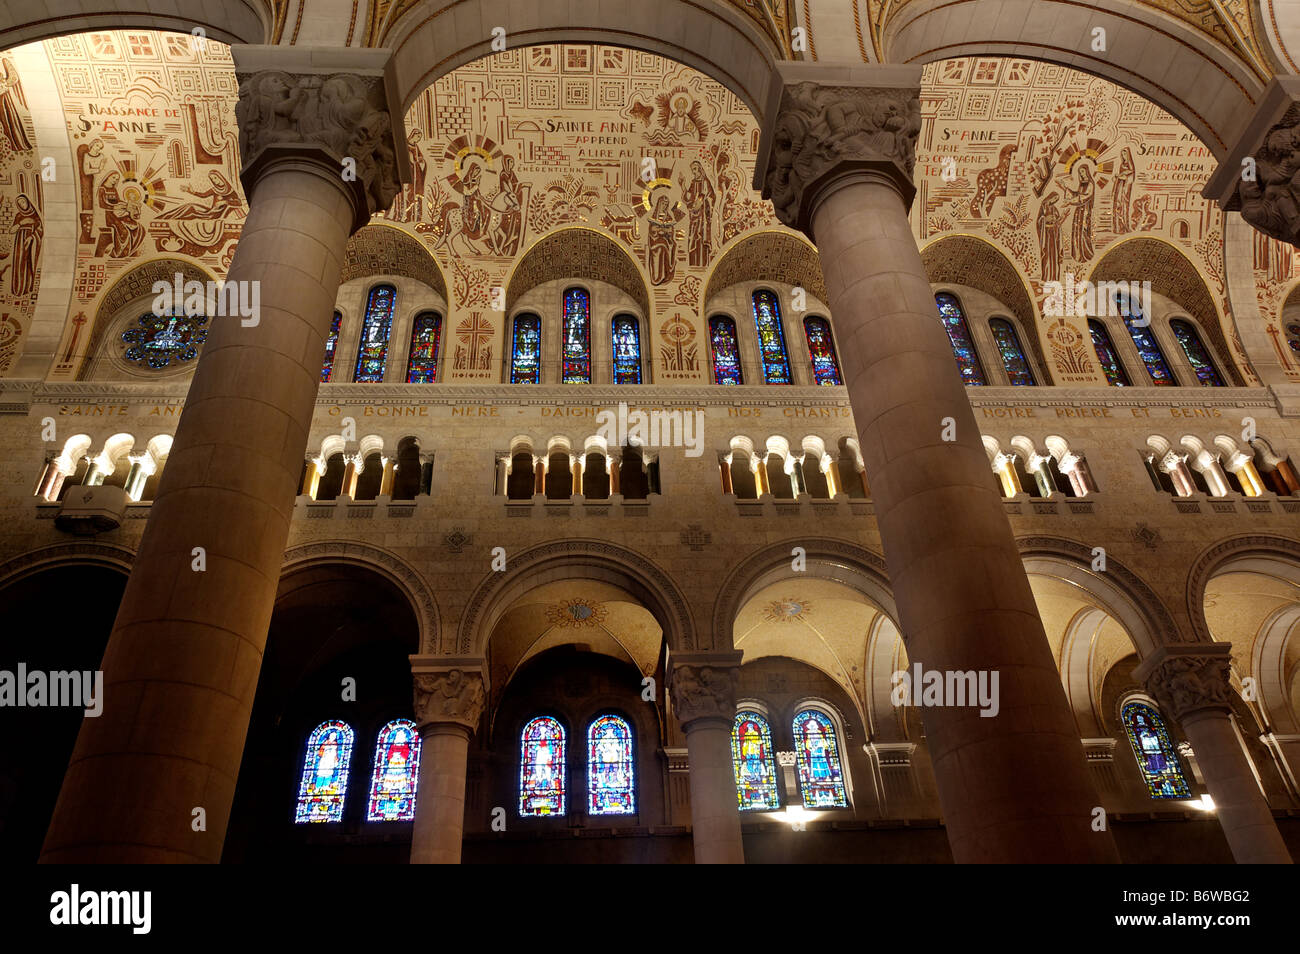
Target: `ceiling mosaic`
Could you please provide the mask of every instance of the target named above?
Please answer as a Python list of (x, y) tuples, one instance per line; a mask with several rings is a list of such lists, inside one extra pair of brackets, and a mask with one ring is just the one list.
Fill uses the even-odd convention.
[(29, 107), (17, 69), (10, 57), (0, 54), (0, 374), (6, 372), (18, 353), (20, 341), (31, 321), (39, 291), (39, 267), (45, 232), (45, 207), (40, 165)]

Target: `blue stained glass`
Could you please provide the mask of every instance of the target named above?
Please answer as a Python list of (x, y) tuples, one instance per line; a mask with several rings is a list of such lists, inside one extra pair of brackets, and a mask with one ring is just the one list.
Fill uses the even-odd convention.
[(540, 317), (534, 314), (521, 314), (514, 319), (514, 327), (512, 351), (510, 384), (540, 384)]
[(589, 812), (593, 815), (626, 815), (635, 813), (635, 776), (631, 730), (626, 720), (614, 715), (604, 715), (594, 720), (588, 730), (588, 776)]
[(737, 333), (734, 321), (728, 317), (720, 315), (709, 320), (710, 339), (716, 384), (724, 385), (739, 385), (743, 383), (743, 376), (738, 351)]
[(325, 822), (338, 822), (342, 820), (354, 735), (350, 726), (340, 720), (321, 723), (311, 734), (307, 744), (294, 823)]
[(570, 288), (564, 292), (562, 383), (591, 383), (590, 348), (590, 302), (588, 292), (581, 288)]
[(417, 315), (411, 325), (411, 354), (406, 360), (406, 384), (432, 384), (438, 380), (438, 346), (442, 338), (442, 316), (435, 311), (422, 311)]
[(354, 377), (356, 383), (381, 383), (384, 376), (388, 346), (395, 306), (396, 290), (392, 285), (378, 285), (371, 289), (368, 299)]
[(1224, 383), (1199, 335), (1190, 323), (1181, 319), (1170, 320), (1170, 328), (1181, 346), (1202, 387), (1223, 387)]
[(1032, 386), (1037, 383), (1023, 351), (1015, 328), (1007, 319), (993, 317), (990, 321), (990, 328), (997, 346), (1010, 383), (1014, 386)]
[(1121, 362), (1105, 327), (1098, 320), (1090, 319), (1088, 325), (1095, 352), (1109, 385), (1121, 387), (1130, 386), (1130, 380)]
[(542, 816), (563, 815), (565, 811), (565, 731), (557, 720), (550, 717), (536, 717), (526, 724), (521, 735), (521, 748), (519, 810), (520, 816)]
[(847, 807), (848, 803), (839, 750), (834, 726), (827, 716), (815, 710), (805, 710), (796, 715), (793, 726), (800, 785), (805, 808), (828, 808)]
[(615, 384), (642, 384), (641, 350), (639, 324), (634, 316), (623, 314), (615, 316), (612, 322), (613, 368)]
[(779, 303), (775, 294), (766, 290), (758, 290), (752, 296), (755, 320), (758, 334), (765, 384), (791, 384), (791, 375), (781, 319)]
[(830, 386), (842, 385), (842, 381), (831, 330), (827, 320), (820, 317), (808, 317), (804, 323), (815, 382), (819, 385)]
[(1148, 321), (1144, 324), (1140, 324), (1144, 319), (1140, 310), (1125, 294), (1116, 293), (1116, 303), (1123, 318), (1127, 329), (1155, 386), (1174, 386), (1176, 382)]
[(963, 383), (969, 386), (981, 386), (987, 383), (962, 307), (956, 297), (948, 293), (937, 293), (935, 298), (940, 316), (950, 341)]
[(377, 739), (367, 818), (368, 821), (413, 821), (415, 816), (415, 803), (421, 746), (421, 740), (414, 721), (407, 719), (389, 721), (381, 730)]
[(780, 807), (776, 778), (776, 769), (769, 724), (761, 715), (752, 711), (740, 711), (733, 722), (732, 739), (732, 755), (740, 811), (771, 811)]
[(334, 311), (330, 329), (325, 342), (325, 355), (321, 372), (321, 382), (330, 382), (332, 375), (332, 370), (335, 359), (342, 318), (341, 311)]
[(147, 313), (139, 317), (135, 325), (122, 333), (122, 340), (129, 345), (123, 355), (125, 360), (154, 369), (165, 369), (174, 362), (178, 364), (192, 360), (197, 354), (197, 346), (206, 340), (208, 317), (201, 315), (186, 315), (181, 309), (161, 314)]
[(1151, 797), (1156, 799), (1173, 798), (1190, 798), (1191, 792), (1182, 770), (1176, 751), (1160, 715), (1150, 705), (1132, 700), (1123, 706), (1121, 715), (1124, 727)]

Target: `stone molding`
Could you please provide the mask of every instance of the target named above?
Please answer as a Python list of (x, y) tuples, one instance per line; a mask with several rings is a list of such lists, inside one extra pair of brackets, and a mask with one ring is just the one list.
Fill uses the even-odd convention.
[(1215, 544), (1207, 549), (1198, 557), (1189, 573), (1186, 589), (1189, 616), (1197, 640), (1206, 643), (1214, 641), (1203, 612), (1205, 589), (1214, 573), (1227, 561), (1242, 557), (1274, 557), (1300, 564), (1300, 542), (1283, 537), (1267, 534), (1252, 534), (1235, 537)]
[(1133, 670), (1134, 677), (1144, 684), (1155, 698), (1165, 716), (1181, 722), (1188, 716), (1207, 710), (1230, 711), (1230, 680), (1231, 646), (1225, 642), (1177, 647), (1163, 647)]
[(477, 729), (486, 703), (487, 676), (486, 661), (483, 657), (468, 657), (452, 658), (429, 655), (412, 655), (410, 659), (413, 673), (414, 709), (417, 723), (422, 729), (428, 726), (449, 724), (462, 726), (472, 733)]
[(881, 767), (906, 767), (910, 765), (912, 757), (917, 747), (916, 743), (910, 742), (870, 742), (866, 747), (869, 754), (873, 755)]
[(17, 556), (0, 565), (0, 587), (7, 586), (26, 576), (48, 569), (79, 565), (92, 565), (112, 568), (129, 575), (136, 552), (126, 547), (114, 544), (91, 542), (73, 542), (56, 544), (39, 548)]
[(683, 728), (700, 719), (721, 719), (730, 723), (736, 716), (736, 692), (742, 655), (739, 651), (673, 654), (670, 659), (670, 688), (672, 708)]

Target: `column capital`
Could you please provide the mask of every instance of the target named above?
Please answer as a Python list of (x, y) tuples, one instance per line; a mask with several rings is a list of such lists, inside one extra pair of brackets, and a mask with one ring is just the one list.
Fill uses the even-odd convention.
[(899, 742), (880, 742), (874, 741), (864, 745), (864, 750), (869, 754), (874, 755), (881, 766), (905, 766), (910, 765), (913, 754), (917, 747), (916, 743), (903, 741)]
[(242, 165), (241, 181), (251, 202), (254, 185), (270, 167), (286, 161), (305, 162), (336, 178), (352, 200), (354, 213), (353, 232), (367, 223), (373, 213), (387, 210), (410, 172), (400, 100), (393, 79), (390, 50), (237, 45), (232, 48), (240, 94), (236, 109)]
[(670, 688), (673, 710), (684, 728), (690, 723), (700, 719), (723, 719), (730, 723), (735, 717), (735, 697), (740, 665), (743, 654), (739, 651), (673, 653), (670, 657)]
[(909, 207), (916, 191), (912, 181), (917, 137), (921, 128), (919, 67), (874, 65), (835, 65), (784, 61), (775, 67), (769, 86), (767, 110), (755, 168), (754, 186), (773, 201), (778, 218), (786, 225), (811, 236), (813, 210), (822, 194), (855, 174), (882, 177), (896, 187)]
[(1133, 670), (1133, 676), (1145, 685), (1160, 705), (1163, 715), (1181, 722), (1187, 717), (1205, 710), (1230, 711), (1230, 680), (1231, 646), (1225, 642), (1190, 646), (1165, 646), (1157, 650)]
[(463, 726), (471, 735), (477, 728), (486, 702), (487, 671), (486, 660), (482, 657), (449, 657), (429, 655), (411, 655), (410, 659), (413, 676), (415, 718), (421, 730), (431, 725), (448, 724)]

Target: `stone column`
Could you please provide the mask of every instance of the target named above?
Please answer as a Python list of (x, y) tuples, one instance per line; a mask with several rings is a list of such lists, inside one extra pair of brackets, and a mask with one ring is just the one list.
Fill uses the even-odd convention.
[[(780, 63), (771, 87), (756, 177), (783, 222), (806, 233), (816, 242), (839, 341), (839, 350), (909, 660), (938, 673), (972, 671), (999, 676), (998, 713), (986, 718), (974, 704), (926, 707), (923, 716), (949, 839), (956, 862), (1114, 862), (1118, 857), (1110, 833), (1092, 831), (1091, 811), (1100, 802), (1087, 777), (1082, 746), (1000, 497), (988, 475), (988, 458), (908, 220), (916, 138), (920, 130), (919, 67)], [(1026, 753), (1033, 752), (1033, 770), (1026, 771)]]
[(731, 753), (731, 734), (735, 716), (735, 689), (742, 653), (734, 651), (716, 652), (674, 653), (671, 658), (670, 690), (672, 706), (687, 738), (694, 851), (696, 863), (744, 863), (740, 825), (739, 806)]
[(420, 729), (422, 745), (410, 863), (456, 864), (460, 862), (465, 809), (468, 744), (480, 721), (484, 709), (487, 671), (484, 658), (451, 659), (435, 656), (412, 656), (416, 720)]
[[(304, 455), (347, 241), (351, 233), (392, 202), (407, 155), (400, 119), (391, 129), (385, 71), (389, 51), (236, 46), (233, 51), (241, 92), (238, 107), (243, 188), (250, 208), (226, 281), (260, 283), (260, 315), (247, 318), (214, 316), (104, 658), (104, 714), (84, 720), (45, 841), (43, 862), (216, 862), (221, 855)], [(197, 571), (195, 549), (202, 548), (206, 567)], [(195, 831), (199, 808), (206, 827)]]
[(1226, 642), (1160, 648), (1134, 669), (1134, 676), (1145, 683), (1158, 702), (1164, 717), (1178, 721), (1194, 751), (1225, 836), (1237, 863), (1291, 863), (1291, 859), (1231, 721), (1229, 669), (1231, 648)]

